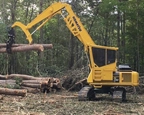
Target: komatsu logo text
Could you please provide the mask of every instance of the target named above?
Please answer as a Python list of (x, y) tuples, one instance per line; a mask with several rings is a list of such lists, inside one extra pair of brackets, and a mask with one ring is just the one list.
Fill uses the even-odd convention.
[(77, 21), (75, 17), (73, 15), (74, 22), (75, 22), (77, 26), (79, 31), (81, 31), (81, 28)]

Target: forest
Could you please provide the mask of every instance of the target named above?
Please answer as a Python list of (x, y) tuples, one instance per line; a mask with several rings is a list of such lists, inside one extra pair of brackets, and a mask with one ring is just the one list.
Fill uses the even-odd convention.
[[(128, 64), (135, 70), (142, 74), (144, 73), (144, 51), (143, 47), (144, 35), (144, 21), (143, 23), (144, 17), (143, 13), (144, 11), (144, 0), (62, 0), (62, 2), (66, 2), (71, 5), (73, 10), (80, 19), (82, 23), (92, 38), (94, 42), (98, 45), (103, 45), (108, 46), (119, 47), (117, 58), (118, 64)], [(43, 44), (41, 43), (53, 44), (53, 49), (48, 50), (44, 50), (43, 52), (34, 51), (28, 52), (20, 52), (10, 54), (4, 53), (0, 54), (0, 67), (1, 74), (9, 74), (14, 73), (27, 74), (37, 76), (41, 75), (44, 76), (48, 75), (52, 76), (59, 75), (68, 70), (72, 70), (84, 68), (88, 68), (88, 61), (84, 51), (83, 45), (67, 28), (65, 23), (60, 15), (56, 15), (50, 20), (39, 30), (32, 35), (34, 43)], [(7, 33), (9, 28), (14, 22), (19, 21), (26, 25), (30, 22), (39, 14), (45, 9), (53, 3), (60, 1), (58, 0), (0, 0), (0, 42), (4, 43), (8, 40)], [(20, 28), (16, 28), (15, 31), (16, 36), (15, 40), (17, 44), (28, 43), (26, 36)], [(34, 26), (31, 30), (32, 33), (35, 28)]]

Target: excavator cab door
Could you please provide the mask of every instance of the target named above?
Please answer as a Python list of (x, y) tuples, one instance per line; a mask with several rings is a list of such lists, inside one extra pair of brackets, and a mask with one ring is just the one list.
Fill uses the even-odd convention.
[(92, 47), (92, 51), (94, 63), (99, 67), (100, 67), (110, 64), (115, 63), (116, 59), (116, 50), (113, 50), (104, 48), (100, 48)]
[(103, 47), (96, 46), (92, 46), (94, 47), (90, 47), (89, 51), (90, 55), (91, 66), (92, 66), (91, 70), (91, 74), (89, 75), (88, 82), (92, 82), (92, 81), (96, 82), (105, 81), (112, 81), (113, 79), (113, 71), (117, 70), (116, 69), (115, 66), (116, 68), (116, 55), (117, 49), (112, 48), (114, 49), (112, 49)]

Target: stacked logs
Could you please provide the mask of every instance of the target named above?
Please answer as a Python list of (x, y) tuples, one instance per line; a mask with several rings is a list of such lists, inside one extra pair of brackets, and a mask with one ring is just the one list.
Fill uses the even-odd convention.
[[(61, 88), (61, 83), (59, 79), (58, 78), (48, 77), (36, 77), (28, 75), (18, 74), (12, 74), (8, 75), (0, 75), (0, 94), (6, 94), (13, 95), (26, 96), (27, 92), (34, 93), (41, 92), (46, 93), (54, 91), (54, 92), (61, 89), (62, 87)], [(15, 89), (18, 88), (20, 89)], [(8, 87), (10, 88), (7, 88)]]
[[(58, 78), (46, 77), (41, 77), (43, 78), (26, 75), (18, 74), (11, 74), (9, 75), (0, 75), (0, 94), (12, 95), (25, 96), (26, 96), (27, 92), (36, 93), (40, 91), (43, 92), (48, 92), (55, 91), (61, 89), (61, 84), (59, 79)], [(12, 45), (11, 49), (10, 47), (11, 53), (18, 52), (25, 52), (34, 50), (35, 51), (44, 51), (44, 49), (52, 49), (53, 47), (53, 45), (51, 44), (12, 44)], [(1, 43), (0, 46), (0, 53), (8, 53), (7, 51), (7, 47), (5, 43)]]

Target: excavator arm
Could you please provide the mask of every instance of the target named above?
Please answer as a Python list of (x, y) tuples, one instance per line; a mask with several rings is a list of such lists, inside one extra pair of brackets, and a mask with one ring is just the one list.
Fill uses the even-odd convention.
[[(17, 26), (21, 28), (25, 34), (27, 38), (26, 38), (29, 42), (31, 44), (33, 40), (32, 38), (32, 34), (39, 29), (50, 19), (56, 15), (59, 14), (63, 17), (64, 21), (65, 21), (68, 28), (72, 33), (75, 36), (85, 45), (83, 46), (95, 45), (95, 44), (88, 33), (83, 26), (80, 20), (75, 14), (71, 8), (71, 6), (69, 4), (65, 3), (64, 3), (59, 2), (55, 3), (50, 6), (46, 9), (34, 19), (29, 23), (26, 25), (25, 25), (20, 22), (15, 22), (12, 26), (12, 28)], [(29, 28), (30, 29), (35, 25), (41, 22), (43, 21), (43, 23), (39, 26), (36, 28), (36, 30), (31, 33), (29, 32)]]
[[(88, 55), (92, 57), (92, 54), (89, 53), (91, 49), (89, 47), (105, 48), (107, 49), (116, 50), (119, 48), (113, 47), (108, 47), (104, 46), (96, 45), (90, 36), (87, 31), (84, 27), (80, 20), (73, 11), (70, 5), (66, 3), (56, 2), (51, 5), (40, 14), (34, 19), (29, 23), (26, 25), (25, 25), (20, 22), (16, 22), (12, 25), (12, 29), (13, 28), (17, 26), (21, 28), (25, 34), (26, 36), (27, 41), (28, 39), (29, 44), (32, 44), (33, 39), (32, 38), (32, 34), (33, 34), (39, 29), (53, 17), (58, 14), (60, 14), (65, 22), (68, 28), (75, 37), (79, 39), (80, 42), (84, 45), (84, 49)], [(38, 26), (31, 34), (29, 31), (32, 27), (39, 23), (42, 22), (40, 26)], [(96, 64), (89, 62), (91, 63), (90, 65), (91, 67), (96, 65)], [(91, 60), (93, 59), (88, 59)]]

